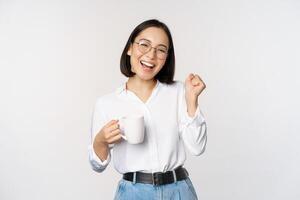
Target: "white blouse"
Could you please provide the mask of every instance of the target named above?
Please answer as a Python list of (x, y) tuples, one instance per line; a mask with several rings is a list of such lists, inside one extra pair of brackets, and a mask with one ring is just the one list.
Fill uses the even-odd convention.
[[(207, 138), (207, 128), (205, 120), (198, 106), (194, 117), (188, 117), (185, 95), (185, 88), (183, 82), (177, 81), (173, 84), (169, 85), (158, 81), (151, 95), (145, 103), (141, 100), (132, 92), (126, 89), (126, 81), (115, 92), (101, 96), (97, 99), (93, 115), (91, 131), (91, 140), (89, 146), (89, 160), (93, 169), (98, 172), (102, 172), (108, 165), (112, 156), (115, 169), (120, 173), (139, 171), (151, 173), (158, 172), (164, 172), (175, 169), (177, 167), (184, 164), (186, 157), (185, 148), (192, 154), (197, 156), (203, 153), (205, 149)], [(140, 144), (130, 144), (124, 140), (114, 145), (110, 145), (110, 153), (105, 161), (101, 161), (94, 151), (93, 146), (93, 142), (96, 135), (106, 123), (114, 119), (118, 119), (124, 116), (133, 114), (144, 114), (145, 134), (144, 142)]]

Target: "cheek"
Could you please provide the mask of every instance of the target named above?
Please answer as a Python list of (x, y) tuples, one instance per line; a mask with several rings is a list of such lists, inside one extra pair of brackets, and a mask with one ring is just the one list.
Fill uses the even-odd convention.
[(139, 61), (139, 56), (138, 58), (136, 54), (135, 56), (131, 56), (130, 61), (132, 68), (134, 68), (138, 65)]
[(144, 55), (139, 51), (137, 49), (133, 49), (132, 54), (133, 57), (137, 59), (138, 59), (142, 56)]
[(136, 54), (132, 54), (130, 57), (131, 71), (135, 73), (136, 73), (136, 71), (139, 67), (139, 60), (141, 56), (142, 55)]
[(159, 61), (158, 64), (161, 69), (165, 64), (165, 60), (163, 61)]
[(130, 58), (131, 64), (135, 64), (139, 62), (139, 60), (142, 56), (142, 54), (138, 52), (133, 52), (133, 53)]

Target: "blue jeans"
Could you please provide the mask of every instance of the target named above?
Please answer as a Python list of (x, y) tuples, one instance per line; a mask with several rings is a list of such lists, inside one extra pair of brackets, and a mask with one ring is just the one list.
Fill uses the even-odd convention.
[(129, 181), (121, 179), (119, 182), (115, 196), (114, 200), (196, 200), (198, 199), (192, 183), (188, 177), (187, 179), (174, 183), (163, 185), (157, 186), (149, 184), (137, 183), (133, 183)]

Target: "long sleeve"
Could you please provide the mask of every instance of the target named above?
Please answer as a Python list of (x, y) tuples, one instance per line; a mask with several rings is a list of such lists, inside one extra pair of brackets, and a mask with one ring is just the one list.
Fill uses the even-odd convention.
[(94, 151), (93, 144), (96, 134), (98, 133), (105, 124), (107, 120), (106, 121), (106, 117), (103, 111), (103, 107), (102, 103), (100, 99), (98, 99), (96, 103), (92, 117), (91, 131), (90, 134), (90, 143), (88, 147), (88, 151), (89, 161), (91, 165), (93, 170), (97, 172), (101, 172), (105, 170), (111, 159), (110, 150), (106, 160), (102, 161), (100, 159), (96, 154)]
[(207, 139), (207, 128), (205, 120), (203, 115), (200, 110), (199, 105), (198, 106), (194, 116), (192, 117), (189, 116), (187, 111), (187, 107), (185, 97), (185, 91), (184, 84), (181, 84), (179, 96), (179, 129), (180, 135), (183, 141), (185, 146), (189, 151), (192, 155), (200, 156), (205, 150)]

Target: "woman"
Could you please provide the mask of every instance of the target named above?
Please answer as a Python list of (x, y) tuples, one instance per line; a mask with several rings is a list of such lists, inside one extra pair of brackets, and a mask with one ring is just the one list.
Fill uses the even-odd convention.
[[(205, 121), (198, 105), (198, 98), (200, 94), (206, 87), (198, 75), (190, 74), (183, 83), (179, 81), (174, 81), (175, 61), (173, 42), (169, 29), (165, 24), (157, 20), (148, 20), (137, 26), (130, 35), (121, 57), (120, 70), (129, 79), (122, 86), (112, 93), (104, 95), (97, 99), (93, 117), (91, 144), (89, 148), (90, 163), (95, 171), (101, 172), (109, 165), (112, 149), (115, 169), (123, 175), (116, 192), (115, 199), (152, 199), (198, 199), (188, 175), (187, 171), (183, 166), (186, 158), (185, 149), (195, 156), (204, 153), (207, 139)], [(145, 130), (145, 138), (142, 144), (131, 144), (122, 139), (118, 118), (128, 115), (141, 112), (144, 116)]]

